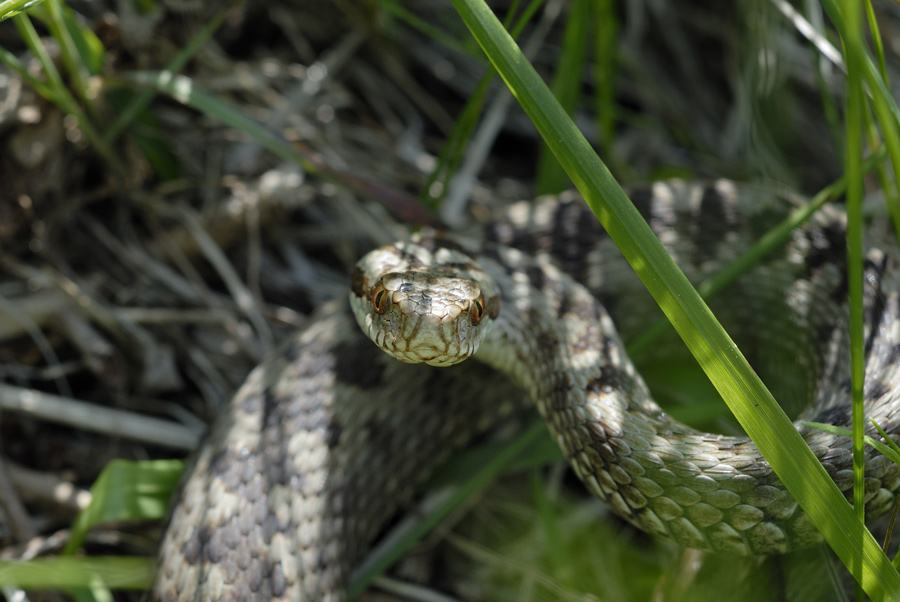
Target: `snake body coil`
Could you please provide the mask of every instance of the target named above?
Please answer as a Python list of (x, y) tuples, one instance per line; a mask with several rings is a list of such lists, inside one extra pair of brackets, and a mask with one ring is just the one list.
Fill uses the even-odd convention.
[[(360, 262), (350, 296), (357, 318), (373, 339), (403, 360), (445, 365), (471, 353), (528, 392), (571, 465), (590, 491), (636, 526), (691, 547), (745, 554), (780, 554), (820, 540), (819, 534), (749, 439), (698, 432), (671, 419), (657, 405), (627, 355), (606, 306), (623, 336), (632, 336), (659, 314), (652, 301), (579, 199), (571, 195), (513, 207), (474, 243), (429, 239), (374, 252)], [(385, 356), (361, 334), (344, 307), (328, 306), (282, 350), (258, 367), (221, 417), (189, 469), (163, 544), (154, 596), (164, 600), (341, 600), (348, 576), (387, 519), (410, 498), (414, 488), (445, 455), (506, 414), (521, 395), (510, 382), (473, 360), (446, 369), (404, 365)], [(767, 258), (720, 295), (713, 308), (778, 398), (811, 403), (800, 418), (849, 427), (849, 375), (843, 214), (827, 207), (794, 234), (788, 245)], [(718, 271), (785, 215), (791, 205), (762, 192), (720, 181), (707, 187), (671, 182), (632, 192), (633, 201), (693, 282)], [(873, 228), (866, 260), (866, 413), (892, 434), (898, 430), (900, 300), (896, 250)], [(815, 430), (797, 427), (831, 476), (845, 493), (853, 486), (850, 441)], [(875, 516), (891, 506), (900, 483), (900, 468), (871, 453), (866, 462), (866, 511)]]

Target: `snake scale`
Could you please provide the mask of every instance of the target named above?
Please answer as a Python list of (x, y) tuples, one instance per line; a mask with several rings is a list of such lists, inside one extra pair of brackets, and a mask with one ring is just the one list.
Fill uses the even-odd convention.
[[(467, 330), (487, 321), (496, 322), (473, 360), (445, 368), (402, 364), (376, 348), (357, 327), (346, 302), (327, 304), (282, 348), (257, 367), (219, 418), (188, 468), (162, 544), (155, 600), (342, 600), (349, 575), (383, 527), (410, 498), (435, 465), (478, 433), (499, 422), (526, 397), (534, 402), (564, 454), (588, 489), (635, 526), (689, 547), (744, 554), (780, 554), (821, 540), (819, 534), (748, 438), (701, 433), (675, 421), (657, 406), (622, 345), (660, 312), (576, 193), (512, 206), (476, 236), (454, 240), (426, 237), (419, 246), (397, 245), (387, 273), (439, 259), (438, 272), (475, 273), (478, 290), (454, 280), (450, 293), (471, 296), (442, 312), (458, 313)], [(827, 205), (778, 249), (720, 294), (711, 306), (777, 396), (808, 406), (799, 418), (849, 427), (849, 362), (846, 302), (844, 214)], [(719, 181), (705, 185), (671, 181), (633, 190), (629, 196), (694, 283), (721, 269), (794, 207), (766, 191)], [(871, 227), (865, 264), (866, 412), (892, 434), (899, 430), (900, 288), (896, 247), (878, 227)], [(433, 308), (444, 302), (413, 291), (415, 276), (393, 282), (365, 270), (385, 261), (366, 258), (353, 278), (351, 300), (390, 320), (396, 304)], [(814, 429), (797, 427), (839, 487), (849, 495), (852, 482), (850, 441)], [(871, 517), (890, 508), (900, 483), (900, 468), (870, 452), (866, 464), (866, 509)], [(415, 322), (392, 325), (396, 333), (420, 329)], [(435, 351), (419, 358), (441, 363)]]

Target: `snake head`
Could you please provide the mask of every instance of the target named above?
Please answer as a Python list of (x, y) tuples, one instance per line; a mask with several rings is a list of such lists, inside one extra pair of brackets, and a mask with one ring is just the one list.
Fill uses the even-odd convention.
[(468, 256), (455, 247), (448, 247), (444, 240), (430, 240), (416, 243), (401, 243), (377, 249), (364, 256), (357, 264), (352, 281), (350, 302), (358, 323), (364, 332), (385, 352), (403, 362), (446, 366), (461, 362), (476, 352), (484, 335), (499, 312), (499, 296), (495, 283)]

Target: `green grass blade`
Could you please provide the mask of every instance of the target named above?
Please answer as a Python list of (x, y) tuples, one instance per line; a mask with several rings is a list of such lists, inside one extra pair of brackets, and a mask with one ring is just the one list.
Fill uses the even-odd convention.
[(884, 47), (873, 5), (871, 0), (865, 0), (865, 7), (867, 19), (878, 62), (879, 72), (883, 81), (888, 82), (888, 75), (887, 66), (884, 53)]
[(131, 520), (158, 520), (165, 517), (170, 499), (176, 487), (184, 467), (184, 462), (179, 460), (166, 460), (135, 462), (123, 460), (114, 460), (105, 467), (91, 488), (92, 501), (78, 516), (71, 528), (71, 534), (62, 554), (72, 555), (82, 546), (89, 528), (101, 522)]
[(76, 22), (72, 11), (58, 0), (48, 0), (41, 5), (31, 10), (31, 15), (42, 20), (51, 35), (59, 46), (60, 56), (68, 74), (68, 81), (83, 106), (90, 106), (88, 101), (89, 85), (88, 81), (93, 72), (101, 67), (105, 50), (97, 37), (88, 28), (80, 28)]
[(2, 0), (0, 3), (0, 22), (1, 22), (43, 2), (43, 0)]
[(75, 557), (62, 556), (22, 561), (0, 561), (0, 587), (13, 586), (28, 589), (74, 589), (93, 588), (101, 585), (108, 588), (125, 589), (148, 589), (152, 581), (156, 566), (155, 559), (143, 557)]
[[(896, 464), (900, 466), (900, 447), (887, 434), (876, 421), (872, 420), (870, 421), (885, 441), (885, 445), (872, 439), (873, 443), (869, 443)], [(867, 437), (867, 444), (871, 438)]]
[(55, 94), (52, 88), (44, 82), (38, 79), (29, 73), (27, 69), (15, 55), (0, 46), (0, 59), (7, 67), (16, 72), (16, 74), (42, 97), (53, 102), (55, 101)]
[(99, 156), (103, 159), (115, 174), (125, 178), (127, 171), (121, 160), (103, 139), (66, 86), (35, 28), (26, 14), (20, 13), (12, 18), (22, 39), (41, 64), (44, 75), (48, 81), (47, 85), (36, 89), (49, 92), (49, 96), (44, 97), (57, 105), (61, 110), (74, 116), (81, 130)]
[[(208, 40), (224, 21), (229, 14), (244, 2), (242, 0), (237, 0), (221, 10), (195, 34), (189, 42), (172, 60), (166, 67), (164, 72), (171, 74), (178, 73), (190, 59)], [(104, 133), (104, 140), (110, 143), (117, 139), (123, 130), (142, 112), (148, 107), (156, 93), (156, 89), (148, 88), (137, 95), (125, 108), (113, 124)]]
[[(861, 164), (863, 148), (862, 142), (864, 99), (862, 75), (861, 9), (858, 0), (844, 0), (842, 17), (846, 18), (843, 40), (848, 79), (848, 89), (845, 107), (845, 171), (847, 182), (846, 206), (847, 210), (847, 271), (848, 277), (851, 389), (852, 401), (853, 497), (854, 512), (861, 523), (865, 521), (865, 476), (864, 431), (865, 425), (863, 392), (865, 371), (864, 363), (863, 268), (862, 209), (863, 188)], [(856, 581), (856, 598), (861, 601), (863, 596), (861, 580)]]
[[(861, 43), (857, 49), (861, 63), (860, 67), (867, 86), (869, 95), (878, 120), (882, 128), (882, 132), (889, 154), (894, 173), (900, 173), (900, 133), (898, 129), (900, 122), (900, 110), (893, 95), (888, 87), (888, 82), (884, 79), (875, 64), (865, 51), (865, 47)], [(835, 0), (821, 0), (823, 5), (842, 39), (846, 39), (846, 26), (842, 10), (838, 6)], [(893, 206), (891, 212), (894, 223), (895, 231), (900, 238), (900, 208)], [(892, 199), (899, 198), (900, 194), (892, 194), (887, 198)], [(895, 186), (900, 190), (900, 182), (895, 182)]]
[[(593, 0), (574, 0), (571, 4), (567, 18), (562, 47), (551, 86), (553, 93), (567, 114), (572, 115), (577, 107), (580, 95), (583, 66), (586, 58), (591, 21), (590, 17)], [(545, 142), (540, 151), (536, 181), (536, 190), (539, 195), (557, 193), (570, 186), (568, 177)]]
[(412, 28), (452, 50), (468, 56), (480, 56), (476, 48), (474, 52), (462, 42), (448, 34), (438, 27), (429, 23), (405, 7), (397, 0), (376, 0), (379, 7), (386, 13), (404, 22)]
[(598, 134), (599, 146), (606, 155), (611, 153), (617, 113), (615, 94), (615, 78), (617, 63), (617, 40), (619, 25), (613, 0), (594, 0), (595, 4), (597, 30), (595, 34), (595, 53), (596, 113), (598, 121)]
[(555, 100), (543, 82), (484, 2), (476, 0), (453, 0), (454, 5), (511, 90), (610, 235), (675, 327), (744, 428), (757, 444), (785, 485), (855, 577), (872, 597), (900, 599), (900, 577), (776, 402), (671, 258), (587, 142)]
[(570, 588), (574, 585), (572, 577), (572, 567), (576, 566), (571, 555), (571, 551), (565, 544), (562, 530), (550, 496), (548, 492), (548, 488), (537, 470), (532, 470), (531, 475), (531, 485), (536, 513), (538, 519), (537, 526), (541, 529), (545, 543), (547, 556), (551, 564), (553, 572), (564, 587)]

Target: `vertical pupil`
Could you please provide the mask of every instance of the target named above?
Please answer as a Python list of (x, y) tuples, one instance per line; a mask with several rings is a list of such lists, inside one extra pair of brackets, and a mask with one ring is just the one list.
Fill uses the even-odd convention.
[(373, 300), (374, 306), (379, 313), (383, 313), (384, 309), (382, 306), (383, 301), (386, 293), (386, 289), (380, 288), (375, 292)]

